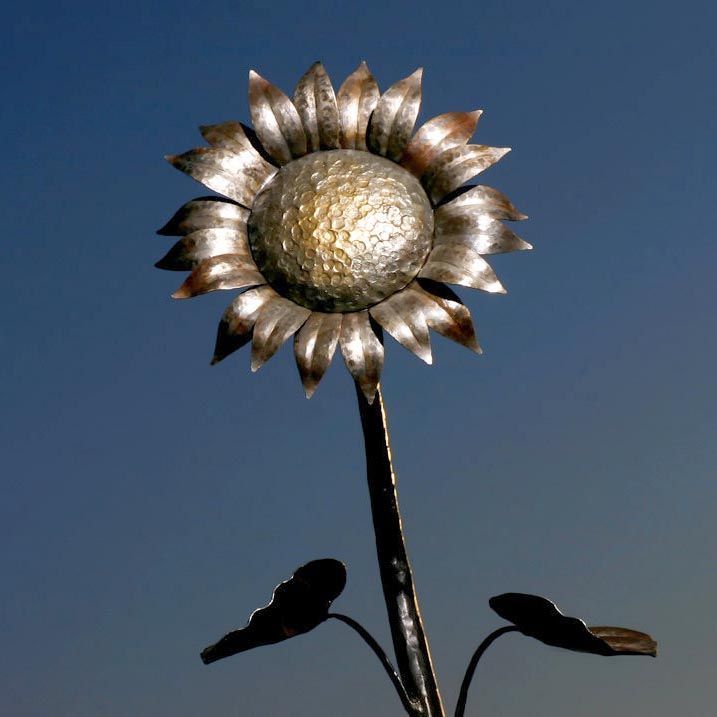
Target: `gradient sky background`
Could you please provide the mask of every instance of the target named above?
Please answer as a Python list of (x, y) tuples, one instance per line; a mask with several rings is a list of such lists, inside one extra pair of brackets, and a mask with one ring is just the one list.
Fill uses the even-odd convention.
[(494, 259), (508, 296), (459, 291), (475, 315), (484, 357), (436, 337), (434, 367), (428, 368), (388, 337), (384, 381), (409, 548), (444, 698), (451, 711), (468, 657), (484, 634), (504, 623), (488, 609), (488, 597), (506, 591), (537, 592), (593, 623), (648, 629), (660, 642), (660, 659), (578, 656), (510, 635), (489, 651), (471, 694), (468, 715), (578, 717), (703, 717), (714, 713), (717, 576), (715, 572), (715, 292), (714, 179), (717, 100), (714, 3), (616, 2), (302, 3), (126, 2), (14, 3), (3, 15), (3, 209), (2, 496), (0, 503), (0, 713), (9, 717), (386, 716), (401, 713), (391, 687), (365, 646), (337, 622), (292, 641), (203, 667), (198, 652), (268, 600), (272, 587), (308, 559), (333, 555), (348, 563), (349, 583), (335, 608), (362, 621), (387, 648), (390, 644), (373, 550), (360, 431), (351, 380), (337, 359), (311, 402), (304, 399), (288, 345), (258, 374), (250, 375), (248, 350), (210, 369), (216, 324), (231, 296), (225, 292), (182, 303), (168, 299), (183, 276), (152, 268), (172, 241), (153, 234), (182, 202), (207, 192), (163, 162), (163, 155), (201, 145), (196, 125), (247, 118), (246, 78), (252, 66), (288, 92), (312, 61), (321, 58), (336, 85), (365, 58), (384, 89), (422, 64), (425, 68), (422, 119), (450, 110), (484, 108), (477, 141), (515, 149), (481, 180), (505, 191), (532, 219), (517, 228), (536, 251)]

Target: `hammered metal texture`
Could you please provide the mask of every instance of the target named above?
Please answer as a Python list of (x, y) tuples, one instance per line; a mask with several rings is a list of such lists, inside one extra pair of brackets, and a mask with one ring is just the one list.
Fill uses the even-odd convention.
[(249, 241), (257, 265), (269, 283), (282, 295), (310, 309), (325, 312), (350, 312), (370, 307), (403, 288), (418, 274), (432, 246), (433, 212), (426, 194), (417, 179), (405, 170), (387, 159), (357, 150), (333, 150), (311, 154), (285, 165), (258, 196), (248, 221)]

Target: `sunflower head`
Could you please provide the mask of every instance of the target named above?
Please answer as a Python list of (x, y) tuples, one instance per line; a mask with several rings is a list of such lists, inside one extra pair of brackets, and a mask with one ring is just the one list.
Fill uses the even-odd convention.
[(252, 70), (249, 76), (249, 105), (254, 131), (235, 121), (199, 128), (209, 145), (167, 158), (173, 165), (220, 195), (192, 200), (183, 206), (158, 233), (182, 237), (156, 265), (163, 269), (192, 271), (173, 297), (186, 298), (221, 289), (243, 290), (226, 309), (219, 326), (213, 364), (251, 341), (254, 372), (293, 334), (296, 359), (307, 397), (311, 397), (339, 345), (347, 366), (369, 401), (374, 398), (383, 363), (382, 328), (427, 363), (432, 363), (429, 328), (480, 353), (470, 313), (445, 282), (497, 293), (505, 291), (483, 255), (531, 248), (501, 222), (525, 218), (500, 191), (481, 185), (461, 185), (496, 162), (510, 150), (468, 143), (475, 130), (481, 111), (448, 113), (429, 120), (412, 136), (421, 101), (421, 69), (394, 84), (382, 95), (365, 62), (335, 91), (322, 65), (316, 62), (300, 79), (292, 99)]

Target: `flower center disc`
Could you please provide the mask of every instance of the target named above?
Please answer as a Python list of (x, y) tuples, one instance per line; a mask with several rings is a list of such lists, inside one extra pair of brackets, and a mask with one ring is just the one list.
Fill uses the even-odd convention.
[(248, 222), (249, 240), (253, 256), (264, 277), (282, 295), (312, 310), (327, 312), (347, 312), (368, 308), (403, 288), (418, 274), (432, 246), (433, 211), (426, 194), (416, 178), (394, 162), (368, 152), (352, 150), (332, 150), (313, 153), (293, 161), (281, 168), (256, 199)]

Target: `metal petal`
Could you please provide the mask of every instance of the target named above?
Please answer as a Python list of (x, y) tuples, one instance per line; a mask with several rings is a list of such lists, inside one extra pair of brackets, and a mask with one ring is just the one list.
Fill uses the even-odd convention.
[(341, 330), (342, 317), (341, 313), (329, 313), (313, 312), (301, 329), (296, 335), (294, 347), (297, 364), (307, 398), (312, 396), (331, 361), (335, 351)]
[(506, 195), (495, 189), (482, 185), (467, 186), (452, 200), (442, 205), (437, 211), (446, 214), (459, 212), (466, 208), (473, 210), (481, 209), (486, 214), (496, 219), (503, 220), (524, 220), (528, 218), (525, 214), (519, 212)]
[(316, 61), (298, 82), (294, 95), (294, 104), (301, 118), (306, 135), (307, 148), (309, 152), (339, 148), (339, 117), (336, 99), (331, 81), (321, 63)]
[(258, 316), (254, 327), (252, 347), (251, 370), (255, 372), (272, 357), (284, 342), (303, 325), (311, 313), (310, 310), (280, 296), (277, 296), (264, 305)]
[(218, 327), (217, 336), (214, 353), (211, 363), (215, 364), (243, 346), (251, 340), (252, 332), (256, 319), (265, 303), (277, 296), (276, 292), (267, 284), (245, 292), (236, 297), (225, 311)]
[(405, 288), (370, 309), (370, 314), (389, 334), (406, 348), (411, 351), (428, 364), (432, 364), (432, 359), (428, 327), (423, 310), (424, 303), (420, 294)]
[(494, 164), (510, 151), (510, 148), (498, 148), (481, 145), (467, 145), (451, 148), (441, 153), (429, 164), (422, 179), (425, 188), (435, 204), (466, 181)]
[(370, 151), (396, 161), (400, 158), (410, 138), (421, 105), (421, 88), (422, 68), (418, 68), (414, 73), (391, 86), (380, 98), (369, 122), (367, 143)]
[(252, 149), (238, 153), (225, 147), (210, 147), (191, 150), (181, 155), (167, 156), (166, 159), (174, 166), (209, 188), (234, 200), (250, 208), (254, 199), (265, 183), (278, 171)]
[(172, 294), (172, 298), (179, 299), (188, 298), (217, 290), (236, 289), (267, 284), (266, 280), (258, 270), (252, 260), (231, 254), (225, 254), (206, 259), (198, 265), (178, 290)]
[(338, 91), (337, 102), (340, 119), (340, 141), (341, 147), (346, 149), (367, 150), (366, 136), (369, 119), (377, 104), (380, 96), (378, 84), (366, 65), (363, 61), (359, 66), (344, 82)]
[(362, 311), (343, 314), (340, 338), (339, 340), (341, 351), (348, 369), (361, 389), (369, 403), (373, 402), (379, 382), (383, 364), (384, 352), (381, 338), (374, 331), (369, 319), (368, 311)]
[(521, 239), (498, 220), (492, 218), (479, 207), (465, 207), (462, 212), (454, 211), (450, 213), (443, 213), (440, 207), (435, 213), (435, 246), (447, 243), (457, 243), (467, 246), (480, 254), (485, 255), (532, 249), (531, 245)]
[(244, 628), (229, 633), (218, 642), (204, 649), (201, 654), (202, 661), (207, 664), (259, 646), (273, 644), (312, 630), (327, 619), (330, 605), (343, 591), (346, 581), (346, 569), (342, 563), (333, 559), (322, 559), (309, 562), (296, 570), (292, 577), (276, 587), (269, 604), (253, 612)]
[(287, 164), (292, 158), (304, 155), (307, 150), (306, 135), (298, 113), (293, 103), (282, 91), (251, 69), (249, 76), (249, 101), (251, 118), (258, 137), (269, 154), (280, 164)]
[(441, 282), (461, 285), (482, 290), (491, 293), (507, 293), (492, 269), (482, 257), (474, 251), (460, 244), (451, 242), (435, 246), (429, 255), (426, 263), (419, 273), (419, 277)]
[(423, 282), (414, 281), (405, 289), (420, 296), (424, 315), (428, 326), (438, 333), (470, 349), (479, 355), (483, 352), (479, 346), (470, 312), (457, 295), (448, 287), (442, 284), (424, 280)]
[(193, 232), (182, 238), (154, 265), (158, 268), (168, 270), (192, 270), (202, 261), (211, 257), (227, 254), (237, 255), (253, 263), (245, 228), (243, 231), (228, 227), (204, 229)]
[(422, 176), (429, 164), (440, 154), (448, 149), (466, 144), (474, 133), (482, 111), (477, 110), (472, 112), (453, 112), (437, 116), (422, 125), (407, 146), (400, 160), (401, 165), (418, 177)]
[(157, 234), (168, 236), (182, 236), (198, 230), (216, 227), (232, 227), (246, 230), (246, 222), (250, 211), (228, 200), (217, 197), (202, 197), (185, 203), (161, 229), (157, 230)]
[(269, 170), (274, 170), (274, 167), (262, 157), (247, 135), (244, 127), (241, 123), (234, 121), (227, 121), (227, 122), (211, 125), (206, 125), (200, 126), (200, 132), (207, 142), (216, 147), (222, 147), (233, 151), (238, 154), (245, 152), (249, 152), (255, 154), (262, 161), (269, 165)]

